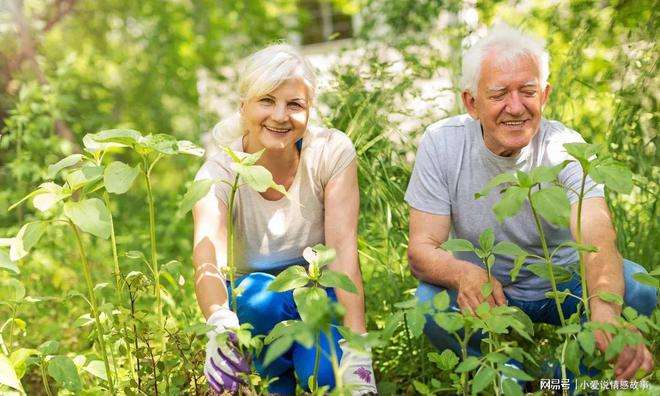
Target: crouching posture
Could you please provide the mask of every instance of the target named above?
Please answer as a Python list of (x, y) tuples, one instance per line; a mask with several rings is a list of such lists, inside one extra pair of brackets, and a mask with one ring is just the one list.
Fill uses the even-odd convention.
[[(247, 361), (236, 348), (234, 330), (242, 323), (251, 323), (254, 335), (266, 335), (279, 322), (300, 318), (291, 292), (274, 292), (267, 289), (278, 272), (294, 264), (304, 265), (302, 254), (306, 247), (322, 243), (336, 250), (336, 260), (329, 265), (332, 270), (345, 273), (357, 287), (358, 293), (328, 289), (328, 295), (345, 307), (344, 325), (354, 332), (365, 333), (363, 290), (357, 255), (357, 224), (359, 200), (355, 149), (347, 136), (341, 132), (307, 125), (315, 90), (315, 76), (312, 66), (294, 48), (284, 45), (274, 45), (257, 52), (244, 61), (239, 81), (240, 111), (235, 117), (220, 124), (216, 130), (234, 152), (251, 154), (264, 150), (257, 163), (270, 171), (275, 182), (285, 188), (287, 196), (272, 188), (260, 193), (246, 185), (239, 188), (235, 196), (234, 217), (236, 277), (236, 308), (233, 312), (228, 305), (229, 283), (223, 274), (227, 256), (228, 210), (231, 190), (228, 183), (218, 182), (194, 208), (194, 257), (197, 300), (208, 324), (215, 327), (209, 334), (205, 370), (209, 384), (215, 391), (236, 393), (242, 381), (242, 374), (249, 372)], [(329, 356), (331, 342), (339, 356), (343, 382), (357, 394), (376, 392), (370, 354), (353, 350), (341, 341), (338, 331), (333, 326), (331, 340), (322, 333), (317, 383), (334, 387), (334, 376)], [(271, 393), (283, 395), (295, 394), (296, 379), (306, 389), (315, 366), (316, 350), (294, 343), (290, 350), (267, 366), (263, 364), (264, 353), (253, 357), (255, 368), (263, 377), (278, 378), (268, 387)], [(232, 159), (227, 153), (221, 152), (207, 160), (195, 178), (233, 181)], [(225, 332), (228, 337), (215, 337)]]
[[(478, 201), (473, 198), (495, 175), (521, 170), (526, 172), (537, 166), (554, 166), (569, 158), (562, 145), (571, 142), (583, 142), (581, 136), (558, 122), (542, 119), (542, 109), (548, 98), (551, 87), (547, 84), (549, 57), (542, 44), (511, 28), (502, 27), (495, 29), (467, 50), (463, 57), (462, 100), (469, 114), (442, 120), (428, 127), (418, 149), (414, 169), (405, 198), (410, 207), (410, 238), (408, 254), (412, 272), (420, 281), (417, 294), (420, 301), (427, 301), (443, 290), (447, 290), (454, 310), (472, 312), (485, 300), (492, 306), (507, 304), (521, 308), (533, 321), (559, 325), (560, 321), (554, 300), (544, 296), (551, 288), (550, 283), (523, 267), (515, 281), (511, 280), (510, 272), (514, 265), (513, 258), (497, 255), (493, 270), (492, 293), (486, 299), (480, 291), (488, 279), (488, 275), (479, 258), (471, 252), (450, 253), (439, 249), (452, 230), (455, 237), (478, 243), (480, 233), (489, 227), (494, 231), (495, 241), (511, 241), (532, 254), (543, 257), (543, 251), (533, 215), (527, 201), (519, 213), (501, 223), (496, 220), (492, 207), (500, 199), (497, 189)], [(615, 245), (616, 238), (602, 187), (587, 177), (582, 213), (582, 242), (598, 247), (598, 251), (585, 254), (586, 272), (592, 322), (617, 324), (621, 313), (621, 306), (600, 299), (599, 293), (606, 292), (621, 296), (625, 304), (649, 316), (657, 302), (655, 289), (636, 282), (631, 275), (645, 270), (640, 265), (622, 259)], [(542, 227), (550, 252), (576, 234), (578, 191), (582, 180), (582, 170), (578, 163), (572, 161), (556, 177), (571, 203), (571, 228), (559, 227), (543, 222)], [(652, 356), (644, 344), (626, 346), (616, 357), (615, 372), (616, 379), (630, 379), (639, 368), (649, 372), (653, 366)], [(431, 342), (439, 349), (450, 348), (459, 353), (459, 345), (453, 337), (430, 320), (424, 329)], [(578, 262), (577, 252), (570, 247), (560, 247), (553, 259), (555, 265), (567, 265)], [(569, 289), (573, 297), (582, 295), (580, 275), (575, 273), (572, 279), (558, 286), (558, 290)], [(577, 311), (578, 299), (568, 296), (561, 307), (566, 318)], [(612, 338), (608, 333), (596, 332), (596, 346), (604, 352)], [(469, 342), (468, 353), (480, 356), (480, 338), (476, 336)]]

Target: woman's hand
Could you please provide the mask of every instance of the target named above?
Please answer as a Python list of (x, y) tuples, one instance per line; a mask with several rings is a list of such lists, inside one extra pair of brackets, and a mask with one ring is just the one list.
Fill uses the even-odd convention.
[(371, 355), (369, 351), (364, 352), (356, 350), (350, 347), (346, 341), (342, 339), (339, 343), (342, 353), (342, 358), (340, 364), (340, 370), (342, 374), (343, 385), (347, 387), (353, 396), (359, 396), (373, 394), (377, 394), (377, 389), (375, 383), (375, 377), (373, 372)]
[[(207, 320), (207, 324), (216, 327), (207, 333), (208, 341), (206, 348), (206, 356), (204, 372), (211, 388), (218, 393), (222, 393), (227, 391), (233, 394), (237, 394), (240, 384), (244, 383), (241, 374), (249, 374), (250, 370), (249, 364), (247, 360), (240, 352), (238, 347), (236, 335), (232, 330), (239, 327), (239, 322), (235, 313), (226, 308), (221, 308), (213, 313)], [(223, 340), (221, 335), (225, 335), (227, 337)]]

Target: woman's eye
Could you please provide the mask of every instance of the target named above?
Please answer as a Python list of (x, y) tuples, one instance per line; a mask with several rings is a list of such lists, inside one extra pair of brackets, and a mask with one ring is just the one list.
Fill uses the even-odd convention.
[(260, 99), (259, 100), (260, 103), (271, 104), (275, 102), (270, 98), (266, 97), (265, 97)]
[(291, 102), (290, 104), (289, 102), (289, 107), (293, 109), (302, 109), (303, 107), (302, 105), (296, 102)]

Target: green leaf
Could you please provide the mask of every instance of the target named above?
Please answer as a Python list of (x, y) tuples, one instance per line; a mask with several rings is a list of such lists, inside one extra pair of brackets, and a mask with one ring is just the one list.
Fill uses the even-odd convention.
[[(539, 277), (549, 280), (550, 278), (550, 274), (547, 267), (546, 263), (533, 263), (526, 266), (526, 268)], [(573, 275), (573, 273), (560, 266), (552, 265), (551, 267), (556, 281), (559, 283), (570, 280)]]
[(197, 180), (192, 182), (183, 198), (182, 198), (179, 210), (179, 215), (184, 215), (188, 213), (194, 206), (199, 200), (206, 196), (213, 185), (215, 180), (209, 179), (204, 179), (202, 180)]
[(421, 394), (424, 395), (431, 395), (433, 394), (427, 385), (423, 383), (416, 380), (413, 380), (413, 385), (416, 391)]
[(108, 381), (107, 374), (105, 368), (104, 362), (100, 360), (93, 360), (88, 363), (84, 368), (85, 371), (105, 381)]
[(433, 305), (438, 311), (442, 311), (446, 310), (449, 306), (450, 302), (450, 298), (447, 291), (445, 290), (444, 290), (439, 293), (436, 294), (433, 299)]
[(77, 164), (82, 160), (83, 156), (82, 154), (72, 154), (53, 164), (48, 166), (48, 178), (53, 179), (57, 174), (61, 170), (65, 168), (73, 166)]
[(82, 315), (75, 320), (73, 324), (73, 327), (82, 327), (87, 326), (93, 324), (95, 320), (90, 316), (92, 315), (88, 313)]
[(594, 334), (589, 331), (583, 331), (577, 334), (577, 339), (580, 345), (585, 352), (590, 356), (594, 354), (595, 350), (595, 341)]
[(578, 342), (573, 339), (568, 342), (566, 350), (566, 366), (575, 374), (580, 374), (579, 367), (582, 355)]
[(92, 153), (106, 150), (112, 148), (117, 148), (126, 147), (126, 145), (118, 143), (102, 143), (97, 141), (93, 139), (94, 134), (86, 134), (82, 140), (84, 146), (86, 150)]
[(559, 187), (554, 186), (537, 191), (531, 194), (531, 203), (538, 214), (554, 225), (568, 227), (570, 215), (570, 203), (563, 189)]
[(514, 243), (507, 241), (502, 241), (498, 243), (493, 247), (493, 253), (503, 255), (515, 257), (519, 257), (521, 255), (528, 255), (524, 250)]
[(516, 170), (516, 177), (518, 181), (519, 186), (524, 188), (528, 188), (532, 187), (532, 180), (530, 176), (526, 173), (522, 171), (518, 170), (517, 172)]
[(303, 287), (294, 290), (293, 296), (301, 318), (304, 322), (312, 326), (316, 326), (320, 323), (318, 322), (329, 323), (324, 321), (324, 319), (329, 319), (330, 308), (330, 301), (325, 290), (318, 287)]
[(595, 246), (591, 245), (579, 244), (575, 242), (571, 241), (568, 241), (561, 244), (560, 243), (560, 247), (564, 247), (564, 246), (573, 248), (577, 251), (594, 252), (598, 252), (598, 248)]
[(589, 174), (595, 182), (605, 184), (610, 189), (622, 193), (629, 193), (632, 189), (633, 185), (632, 178), (632, 173), (628, 168), (617, 162), (613, 161), (608, 161), (606, 162), (592, 167)]
[(515, 281), (518, 275), (520, 270), (524, 264), (527, 257), (526, 253), (516, 257), (514, 261), (514, 265), (511, 271), (510, 270), (511, 282)]
[(173, 136), (165, 134), (151, 134), (141, 138), (138, 142), (141, 147), (158, 152), (162, 154), (168, 155), (172, 155), (177, 154), (178, 150), (178, 142)]
[(111, 129), (101, 131), (95, 134), (89, 134), (90, 138), (94, 141), (102, 143), (106, 143), (110, 142), (123, 144), (131, 146), (135, 145), (142, 137), (141, 133), (135, 130), (127, 129)]
[(511, 186), (502, 195), (501, 199), (494, 205), (492, 209), (498, 221), (503, 222), (505, 218), (511, 217), (517, 214), (520, 210), (524, 201), (526, 200), (529, 189), (516, 186)]
[(492, 385), (493, 380), (495, 377), (496, 373), (491, 367), (487, 366), (482, 366), (478, 372), (477, 372), (472, 381), (472, 393), (473, 395), (477, 394), (486, 388), (487, 386)]
[(181, 140), (177, 142), (177, 150), (179, 153), (193, 155), (193, 156), (202, 157), (206, 151), (204, 149), (187, 140)]
[(337, 289), (341, 289), (353, 293), (357, 293), (357, 288), (350, 278), (346, 274), (338, 272), (325, 269), (322, 274), (318, 281), (320, 285), (328, 288), (331, 287)]
[(77, 391), (82, 390), (82, 385), (75, 363), (70, 358), (63, 356), (54, 356), (48, 363), (48, 374), (55, 379), (60, 386), (71, 391)]
[(560, 302), (562, 305), (565, 300), (570, 294), (570, 292), (568, 291), (557, 291), (556, 293), (553, 291), (549, 291), (545, 293), (545, 297), (547, 298), (554, 299), (556, 295), (559, 302)]
[(81, 201), (64, 203), (64, 214), (77, 226), (83, 231), (104, 239), (108, 239), (111, 230), (110, 221), (111, 215), (108, 209), (100, 199), (96, 198), (92, 198)]
[(491, 282), (487, 282), (481, 286), (481, 293), (484, 298), (488, 298), (491, 294), (493, 290), (493, 286)]
[(273, 183), (272, 175), (265, 167), (258, 165), (247, 166), (236, 163), (232, 163), (232, 169), (239, 174), (243, 181), (249, 185), (250, 187), (259, 192), (265, 192)]
[(55, 183), (49, 182), (40, 185), (40, 186), (33, 198), (33, 206), (42, 212), (46, 211), (52, 207), (58, 202), (70, 195), (69, 192), (62, 187)]
[(240, 159), (241, 164), (248, 166), (254, 165), (261, 157), (265, 150), (266, 149), (262, 149), (252, 154), (247, 154)]
[(308, 277), (304, 267), (297, 265), (287, 268), (279, 274), (277, 276), (268, 287), (268, 290), (272, 291), (281, 292), (305, 286), (309, 281), (309, 277)]
[(83, 166), (83, 167), (72, 172), (67, 174), (65, 177), (65, 179), (71, 190), (74, 191), (88, 184), (101, 179), (103, 175), (104, 170), (102, 166)]
[(602, 300), (606, 302), (614, 303), (618, 305), (623, 305), (623, 298), (619, 295), (613, 293), (607, 292), (598, 292), (598, 297)]
[(303, 250), (303, 258), (310, 264), (316, 265), (319, 269), (330, 263), (334, 261), (336, 257), (336, 251), (322, 244), (317, 244), (312, 247), (308, 247)]
[(453, 351), (449, 349), (445, 349), (441, 354), (434, 352), (427, 353), (427, 356), (430, 361), (435, 363), (441, 370), (445, 371), (453, 369), (459, 362), (459, 358)]
[(419, 309), (412, 309), (407, 312), (405, 316), (410, 334), (413, 338), (417, 338), (423, 333), (423, 329), (426, 321), (424, 313)]
[(658, 279), (646, 273), (642, 272), (638, 272), (638, 273), (633, 274), (633, 279), (640, 283), (653, 287), (657, 289), (659, 287), (659, 283)]
[(0, 249), (0, 269), (5, 269), (13, 272), (20, 275), (20, 271), (17, 265), (13, 262), (11, 260), (8, 254)]
[(473, 356), (468, 356), (468, 358), (461, 362), (457, 367), (455, 371), (458, 373), (468, 372), (473, 370), (476, 369), (479, 365), (479, 359)]
[(567, 143), (563, 145), (569, 155), (570, 155), (576, 159), (582, 164), (588, 164), (591, 159), (599, 152), (601, 148), (600, 145), (595, 144), (581, 143)]
[(453, 333), (461, 329), (464, 325), (464, 321), (461, 315), (457, 313), (452, 312), (446, 313), (442, 312), (434, 315), (434, 320), (436, 324), (448, 332)]
[(44, 355), (52, 355), (56, 354), (59, 349), (60, 344), (58, 341), (54, 340), (49, 340), (42, 343), (42, 344), (38, 346), (38, 350)]
[(18, 280), (14, 278), (7, 278), (0, 281), (0, 285), (2, 285), (0, 292), (0, 301), (5, 301), (15, 303), (21, 302), (25, 297), (26, 293), (24, 285)]
[(17, 376), (13, 366), (8, 358), (4, 354), (0, 354), (0, 384), (24, 393), (25, 393), (20, 381)]
[(455, 252), (460, 251), (474, 251), (474, 246), (470, 241), (463, 239), (450, 239), (441, 244), (441, 248), (447, 251)]
[(12, 261), (16, 261), (26, 256), (31, 249), (36, 245), (46, 229), (46, 223), (38, 221), (36, 222), (31, 222), (23, 225), (16, 236), (13, 238), (11, 246), (9, 256)]
[(499, 366), (499, 370), (504, 374), (510, 377), (525, 381), (532, 381), (534, 378), (528, 374), (521, 370), (515, 367), (512, 367), (508, 365), (504, 365), (500, 367)]
[(507, 396), (522, 396), (524, 395), (520, 385), (519, 385), (517, 381), (508, 378), (503, 380), (502, 384), (503, 394)]
[(529, 174), (531, 181), (532, 185), (539, 183), (550, 183), (556, 180), (558, 175), (566, 166), (570, 161), (563, 161), (563, 162), (555, 166), (550, 167), (542, 166), (537, 167), (531, 170)]
[[(234, 163), (239, 163), (242, 161), (241, 160), (235, 152), (230, 148), (226, 146), (223, 146), (222, 148), (230, 157)], [(262, 152), (266, 149), (263, 149), (258, 152), (260, 153), (264, 153)]]
[(140, 171), (138, 167), (134, 168), (120, 161), (114, 161), (105, 169), (103, 178), (106, 189), (109, 193), (122, 194), (128, 191)]
[(504, 173), (498, 175), (493, 178), (486, 184), (481, 191), (475, 194), (475, 199), (478, 199), (482, 197), (488, 196), (491, 190), (495, 187), (501, 184), (506, 183), (517, 183), (517, 180), (514, 174), (510, 173)]
[(479, 242), (481, 249), (482, 249), (487, 252), (491, 250), (493, 246), (494, 242), (494, 233), (492, 229), (491, 228), (487, 228), (487, 229), (483, 231), (479, 238)]
[(564, 334), (568, 335), (575, 334), (579, 332), (580, 332), (581, 328), (580, 324), (574, 323), (563, 326), (556, 330), (557, 334)]

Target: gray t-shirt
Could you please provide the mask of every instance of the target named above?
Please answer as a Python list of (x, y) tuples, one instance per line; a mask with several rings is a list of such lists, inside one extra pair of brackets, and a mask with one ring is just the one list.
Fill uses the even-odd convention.
[[(554, 166), (569, 158), (563, 147), (564, 143), (584, 141), (579, 134), (556, 121), (541, 120), (540, 130), (532, 140), (516, 157), (500, 157), (491, 152), (484, 144), (480, 123), (466, 114), (442, 120), (428, 127), (419, 145), (412, 175), (405, 196), (406, 202), (415, 209), (433, 214), (450, 216), (453, 237), (468, 240), (477, 245), (480, 233), (489, 227), (493, 229), (496, 243), (505, 240), (515, 243), (530, 253), (543, 256), (543, 250), (528, 201), (516, 216), (505, 219), (502, 224), (496, 220), (492, 207), (500, 198), (499, 189), (495, 187), (487, 197), (475, 200), (474, 195), (482, 189), (490, 179), (499, 174), (519, 170), (526, 172), (537, 166)], [(508, 296), (512, 298), (531, 301), (545, 298), (545, 293), (551, 289), (549, 281), (539, 278), (523, 267), (515, 282), (511, 282), (509, 273), (513, 266), (513, 258), (497, 255), (492, 274), (502, 283)], [(558, 181), (564, 188), (571, 204), (576, 203), (578, 196), (571, 190), (579, 191), (583, 171), (577, 162), (572, 162), (558, 174)], [(569, 229), (555, 226), (543, 220), (542, 225), (551, 251), (561, 243), (573, 239)], [(554, 264), (563, 265), (578, 262), (576, 251), (570, 248), (561, 248), (554, 257)], [(603, 197), (603, 185), (597, 185), (587, 177), (586, 190), (591, 189), (585, 197)], [(455, 257), (483, 266), (475, 254), (468, 252), (457, 252)], [(534, 262), (528, 259), (527, 264)]]

